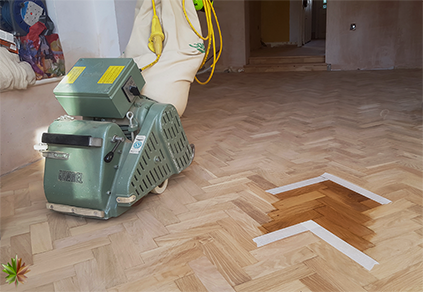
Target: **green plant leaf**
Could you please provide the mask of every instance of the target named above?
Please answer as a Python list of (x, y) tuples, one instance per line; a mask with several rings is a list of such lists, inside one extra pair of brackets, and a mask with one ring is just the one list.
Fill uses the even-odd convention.
[(9, 284), (13, 283), (16, 279), (16, 276), (14, 275), (10, 275), (6, 277), (6, 282)]
[(11, 259), (12, 265), (14, 271), (17, 271), (17, 265), (16, 267), (17, 259), (18, 259), (17, 254), (15, 259), (11, 258), (13, 259)]
[(16, 271), (11, 267), (13, 266), (7, 265), (2, 264), (5, 269), (2, 271), (8, 274), (16, 274)]

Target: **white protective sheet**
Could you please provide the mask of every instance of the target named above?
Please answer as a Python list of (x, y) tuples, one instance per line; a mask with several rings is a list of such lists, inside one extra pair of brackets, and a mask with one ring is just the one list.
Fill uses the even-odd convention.
[[(162, 103), (168, 103), (173, 104), (181, 117), (186, 107), (190, 86), (201, 63), (204, 56), (204, 49), (203, 41), (194, 32), (189, 25), (183, 12), (182, 5), (182, 0), (156, 0), (156, 8), (157, 14), (161, 22), (165, 39), (163, 43), (163, 51), (160, 60), (153, 66), (144, 70), (142, 73), (146, 83), (141, 92), (145, 96)], [(135, 19), (133, 29), (127, 47), (122, 57), (133, 58), (140, 69), (156, 60), (156, 55), (148, 47), (148, 41), (151, 31), (151, 22), (153, 15), (152, 4), (151, 0), (138, 0), (135, 11)], [(186, 0), (185, 4), (188, 17), (197, 31), (201, 34), (201, 28), (196, 10), (192, 0)]]
[(16, 89), (26, 89), (30, 85), (35, 84), (36, 78), (35, 74), (29, 63), (25, 62), (21, 62), (18, 55), (10, 52), (4, 47), (0, 47), (0, 92)]

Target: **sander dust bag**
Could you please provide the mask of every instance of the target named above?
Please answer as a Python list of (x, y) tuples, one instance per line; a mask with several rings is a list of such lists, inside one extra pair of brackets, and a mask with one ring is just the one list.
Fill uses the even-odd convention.
[[(161, 56), (157, 63), (150, 67), (145, 69), (142, 73), (146, 83), (142, 89), (141, 94), (162, 103), (168, 103), (174, 105), (177, 110), (180, 117), (186, 108), (190, 86), (204, 57), (204, 44), (202, 39), (197, 36), (190, 26), (184, 14), (182, 4), (182, 0), (155, 0), (157, 16), (160, 20), (165, 38), (164, 37), (163, 48)], [(139, 68), (143, 68), (156, 60), (156, 54), (149, 49), (148, 44), (151, 31), (151, 24), (153, 16), (153, 8), (151, 0), (138, 0), (135, 9), (135, 18), (133, 27), (129, 42), (123, 55), (126, 58), (133, 58)], [(201, 28), (197, 13), (192, 0), (185, 0), (185, 6), (188, 18), (197, 32), (201, 32)]]

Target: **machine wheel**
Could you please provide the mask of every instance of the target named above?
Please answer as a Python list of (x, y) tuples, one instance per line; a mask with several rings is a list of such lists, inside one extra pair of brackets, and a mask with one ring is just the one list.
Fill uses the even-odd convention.
[(194, 159), (195, 155), (195, 145), (194, 144), (190, 144), (190, 145), (192, 152), (192, 161)]
[(152, 193), (156, 194), (160, 194), (164, 192), (167, 187), (168, 183), (168, 179), (166, 179), (163, 183), (154, 188), (151, 192)]

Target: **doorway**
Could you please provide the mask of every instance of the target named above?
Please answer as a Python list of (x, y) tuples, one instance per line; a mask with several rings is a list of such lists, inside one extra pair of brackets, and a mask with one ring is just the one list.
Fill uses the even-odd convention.
[(326, 18), (327, 0), (313, 0), (312, 13), (312, 34), (311, 38), (314, 39), (322, 40), (326, 39)]
[(320, 40), (320, 42), (326, 39), (326, 16), (327, 0), (290, 0), (290, 38), (291, 42), (296, 43), (298, 47), (300, 47), (314, 40)]
[[(316, 47), (323, 48), (323, 55), (325, 55), (326, 21), (326, 16), (327, 0), (286, 0), (278, 1), (257, 0), (253, 1), (247, 1), (249, 8), (250, 53), (252, 55), (262, 48), (269, 52), (273, 48), (278, 48), (277, 51), (284, 52), (290, 51), (290, 55), (295, 48), (308, 47)], [(298, 54), (306, 53), (311, 50), (299, 50)], [(277, 36), (275, 32), (280, 33)], [(281, 50), (281, 47), (286, 48)]]

